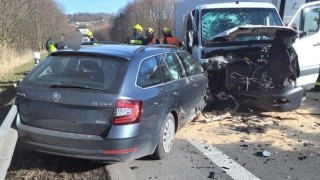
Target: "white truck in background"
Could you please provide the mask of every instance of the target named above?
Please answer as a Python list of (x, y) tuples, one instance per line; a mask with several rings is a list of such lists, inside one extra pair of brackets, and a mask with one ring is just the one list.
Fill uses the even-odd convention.
[[(274, 4), (281, 4), (284, 11), (283, 1), (270, 0), (269, 2), (253, 1), (249, 2), (229, 1), (210, 1), (203, 0), (191, 1), (186, 3), (180, 4), (187, 1), (180, 1), (175, 4), (175, 11), (176, 35), (183, 44), (185, 49), (201, 62), (208, 73), (209, 79), (209, 94), (206, 103), (213, 103), (217, 94), (223, 92), (230, 94), (241, 104), (267, 111), (289, 111), (299, 108), (304, 95), (304, 89), (300, 86), (313, 87), (319, 74), (320, 52), (320, 40), (319, 36), (320, 14), (320, 2), (315, 2), (304, 5), (293, 16), (293, 20), (288, 22), (289, 27), (285, 27)], [(200, 4), (191, 9), (186, 8), (196, 4)], [(211, 4), (201, 4), (206, 2)]]

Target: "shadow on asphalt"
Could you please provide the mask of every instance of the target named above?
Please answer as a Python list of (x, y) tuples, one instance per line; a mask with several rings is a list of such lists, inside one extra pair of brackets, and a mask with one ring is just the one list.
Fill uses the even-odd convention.
[(58, 178), (69, 179), (107, 179), (107, 175), (104, 169), (105, 164), (91, 162), (91, 161), (79, 159), (64, 157), (47, 154), (33, 151), (26, 150), (22, 148), (17, 144), (12, 161), (7, 174), (7, 179), (16, 179), (28, 177), (37, 177), (41, 179), (44, 177), (44, 179)]

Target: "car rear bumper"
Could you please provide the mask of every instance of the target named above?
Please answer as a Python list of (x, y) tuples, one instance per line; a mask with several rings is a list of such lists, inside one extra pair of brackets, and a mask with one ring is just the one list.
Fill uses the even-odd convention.
[(18, 143), (24, 148), (46, 153), (70, 157), (86, 159), (105, 162), (116, 162), (127, 161), (135, 159), (151, 154), (154, 149), (154, 144), (151, 137), (146, 135), (128, 138), (122, 138), (120, 139), (104, 137), (93, 135), (87, 135), (63, 132), (55, 131), (30, 126), (21, 124), (19, 114), (17, 117), (17, 125), (19, 137)]
[(300, 87), (284, 87), (282, 88), (272, 89), (256, 91), (257, 92), (249, 92), (235, 93), (233, 94), (234, 96), (240, 103), (250, 107), (266, 111), (274, 111), (278, 112), (289, 111), (297, 109), (301, 106), (302, 99), (304, 95), (304, 89)]

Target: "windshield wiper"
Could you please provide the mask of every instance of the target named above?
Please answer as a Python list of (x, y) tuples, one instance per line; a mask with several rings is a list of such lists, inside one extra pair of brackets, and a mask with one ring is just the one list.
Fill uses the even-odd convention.
[(74, 88), (83, 89), (87, 89), (98, 90), (102, 91), (105, 89), (94, 87), (86, 86), (74, 85), (58, 84), (54, 84), (49, 87), (51, 88)]

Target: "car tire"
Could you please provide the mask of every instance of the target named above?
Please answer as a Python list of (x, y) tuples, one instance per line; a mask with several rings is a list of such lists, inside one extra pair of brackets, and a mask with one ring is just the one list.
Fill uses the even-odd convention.
[(154, 152), (152, 156), (152, 158), (158, 160), (163, 159), (166, 155), (170, 153), (170, 151), (172, 148), (174, 139), (175, 129), (175, 121), (173, 116), (170, 112), (170, 114), (168, 114), (162, 126), (159, 137), (157, 145)]

